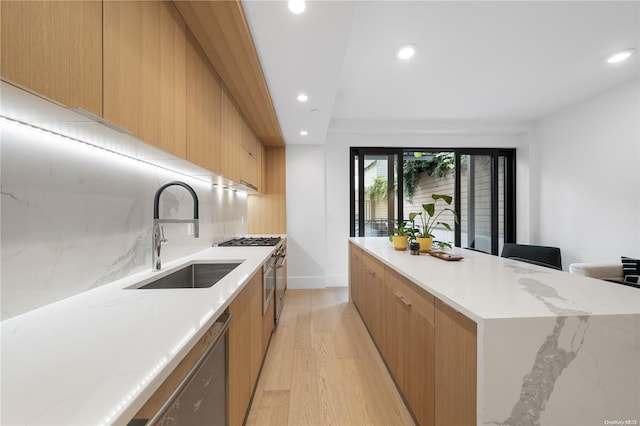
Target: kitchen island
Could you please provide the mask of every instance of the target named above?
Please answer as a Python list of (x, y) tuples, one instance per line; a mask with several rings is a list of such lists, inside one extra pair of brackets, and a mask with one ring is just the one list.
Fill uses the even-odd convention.
[[(424, 254), (413, 256), (407, 251), (395, 251), (387, 238), (350, 238), (350, 276), (351, 294), (399, 387), (407, 386), (407, 379), (421, 371), (407, 372), (413, 354), (404, 354), (404, 374), (395, 374), (396, 357), (389, 341), (396, 336), (388, 327), (398, 318), (397, 311), (387, 306), (397, 296), (403, 308), (417, 310), (425, 306), (425, 323), (435, 330), (424, 335), (429, 345), (422, 348), (422, 364), (428, 364), (434, 371), (425, 375), (430, 383), (424, 393), (435, 399), (434, 408), (421, 424), (472, 424), (485, 425), (577, 425), (638, 424), (640, 420), (640, 292), (636, 289), (468, 250), (454, 249), (452, 253), (464, 257), (459, 261), (446, 261)], [(457, 315), (461, 325), (458, 333), (444, 322), (453, 315)], [(464, 421), (459, 416), (466, 408), (472, 412)], [(476, 362), (468, 366), (461, 352)], [(398, 281), (406, 281), (413, 288), (399, 287)], [(368, 302), (376, 293), (381, 295), (372, 303)], [(410, 335), (409, 344), (420, 339)], [(449, 401), (439, 401), (443, 393)], [(457, 408), (451, 399), (458, 399)]]
[[(169, 376), (193, 347), (257, 274), (261, 274), (262, 263), (272, 254), (274, 247), (212, 247), (187, 257), (166, 263), (161, 271), (145, 271), (1, 322), (2, 353), (1, 364), (1, 424), (6, 425), (126, 425)], [(205, 263), (218, 261), (243, 262), (211, 288), (179, 289), (133, 289), (193, 263)]]

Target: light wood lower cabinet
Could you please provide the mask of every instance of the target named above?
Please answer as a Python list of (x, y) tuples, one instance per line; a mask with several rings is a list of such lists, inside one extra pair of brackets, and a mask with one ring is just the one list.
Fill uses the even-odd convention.
[(252, 393), (255, 387), (264, 355), (263, 342), (262, 287), (262, 273), (257, 273), (238, 296), (234, 300), (229, 307), (229, 312), (234, 316), (229, 329), (229, 399), (228, 403), (229, 425), (234, 426), (243, 424), (249, 405)]
[(381, 352), (385, 352), (386, 340), (386, 332), (384, 320), (385, 298), (385, 288), (384, 275), (385, 273), (384, 266), (370, 255), (363, 252), (362, 292), (363, 300), (362, 305), (364, 309), (365, 321), (369, 330)]
[(362, 259), (362, 249), (351, 243), (349, 245), (349, 271), (350, 293), (351, 301), (359, 308), (361, 303)]
[(442, 425), (463, 426), (476, 425), (476, 369), (477, 337), (476, 324), (392, 269), (387, 267), (354, 244), (350, 244), (350, 287), (352, 298), (396, 383), (418, 423), (423, 426)]
[(476, 323), (442, 302), (436, 299), (436, 332), (435, 347), (436, 377), (436, 425), (446, 424), (453, 426), (463, 426), (477, 424), (477, 403), (476, 399), (477, 379), (477, 330)]
[(434, 337), (435, 333), (434, 316), (434, 297), (418, 288), (412, 283), (389, 268), (385, 268), (385, 281), (387, 296), (385, 323), (387, 328), (387, 345), (381, 345), (387, 349), (384, 357), (407, 401), (420, 425), (434, 425)]

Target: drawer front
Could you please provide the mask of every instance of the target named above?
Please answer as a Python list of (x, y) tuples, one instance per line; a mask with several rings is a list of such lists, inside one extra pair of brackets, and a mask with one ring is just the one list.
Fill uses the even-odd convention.
[(364, 268), (365, 280), (371, 279), (377, 277), (381, 278), (384, 277), (384, 265), (367, 253), (363, 252), (363, 262)]
[(434, 324), (434, 306), (435, 300), (434, 296), (430, 294), (393, 270), (387, 267), (384, 274), (387, 278), (387, 283), (391, 288), (395, 296), (400, 298), (405, 304), (410, 305), (412, 309), (431, 323)]

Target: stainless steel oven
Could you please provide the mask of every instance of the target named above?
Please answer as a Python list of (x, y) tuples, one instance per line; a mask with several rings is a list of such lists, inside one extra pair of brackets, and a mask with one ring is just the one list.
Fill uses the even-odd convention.
[(277, 326), (283, 306), (286, 287), (287, 269), (287, 252), (286, 241), (282, 241), (279, 245), (274, 254), (275, 258), (275, 324)]
[(284, 298), (284, 294), (286, 287), (286, 264), (287, 260), (286, 247), (286, 240), (278, 236), (263, 236), (259, 237), (247, 237), (237, 238), (218, 244), (218, 246), (227, 247), (273, 246), (276, 246), (272, 256), (263, 264), (263, 314), (266, 313), (268, 306), (272, 299), (275, 300), (275, 319), (276, 325), (282, 309)]
[(274, 290), (276, 275), (276, 271), (275, 258), (272, 256), (263, 263), (263, 314), (266, 313), (268, 307), (270, 303), (274, 296)]

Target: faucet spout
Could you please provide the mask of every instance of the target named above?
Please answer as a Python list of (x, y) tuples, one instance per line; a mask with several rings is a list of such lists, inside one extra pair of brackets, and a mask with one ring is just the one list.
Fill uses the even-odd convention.
[[(168, 242), (164, 237), (164, 233), (160, 224), (163, 223), (192, 223), (194, 227), (193, 237), (199, 238), (199, 203), (197, 195), (193, 188), (184, 182), (178, 181), (171, 181), (161, 186), (156, 192), (154, 198), (152, 245), (152, 262), (154, 270), (161, 270), (161, 259), (160, 255), (162, 246)], [(170, 186), (180, 186), (184, 188), (191, 194), (193, 201), (193, 219), (160, 219), (159, 214), (159, 207), (160, 197), (163, 191)]]

